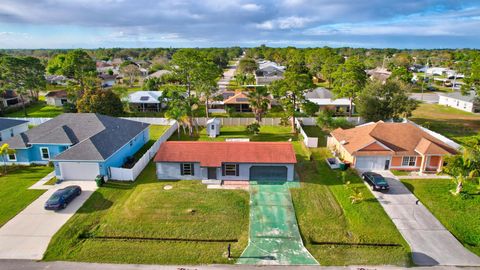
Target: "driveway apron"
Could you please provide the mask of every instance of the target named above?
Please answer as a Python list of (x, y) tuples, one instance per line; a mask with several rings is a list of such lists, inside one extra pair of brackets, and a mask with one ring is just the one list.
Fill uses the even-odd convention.
[(250, 221), (249, 244), (236, 263), (241, 264), (280, 265), (318, 265), (318, 263), (304, 246), (300, 235), (293, 205), (290, 194), (288, 182), (259, 182), (251, 181), (250, 186)]

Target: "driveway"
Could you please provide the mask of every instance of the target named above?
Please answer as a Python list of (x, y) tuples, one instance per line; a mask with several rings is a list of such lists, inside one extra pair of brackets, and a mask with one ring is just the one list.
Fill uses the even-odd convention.
[(290, 184), (297, 184), (299, 183), (279, 182), (260, 182), (250, 181), (250, 219), (249, 244), (238, 260), (236, 264), (278, 265), (318, 265), (318, 263), (303, 245), (302, 239), (299, 231), (294, 208), (291, 198), (289, 188)]
[[(52, 237), (83, 204), (97, 188), (95, 181), (66, 181), (62, 183), (51, 187), (42, 195), (28, 206), (2, 227), (0, 229), (0, 259), (24, 259), (41, 260)], [(81, 186), (83, 192), (80, 196), (74, 199), (65, 209), (58, 211), (46, 211), (43, 207), (46, 200), (58, 189), (69, 185), (77, 185)]]
[(225, 91), (230, 81), (233, 77), (237, 68), (238, 62), (238, 61), (232, 66), (228, 66), (225, 70), (223, 74), (223, 76), (218, 82), (218, 87), (220, 91), (221, 92)]
[(389, 193), (373, 192), (373, 193), (410, 246), (413, 254), (413, 260), (416, 265), (445, 265), (468, 266), (480, 266), (480, 258), (466, 249), (430, 212), (428, 209), (419, 202), (417, 203), (417, 198), (389, 171), (379, 171), (386, 179), (390, 186)]

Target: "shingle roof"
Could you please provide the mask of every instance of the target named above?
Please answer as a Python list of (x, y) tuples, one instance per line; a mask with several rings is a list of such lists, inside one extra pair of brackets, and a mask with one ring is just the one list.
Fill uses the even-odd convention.
[(199, 162), (200, 166), (209, 167), (220, 167), (222, 163), (226, 162), (239, 163), (268, 163), (291, 164), (296, 163), (296, 156), (292, 144), (288, 142), (204, 142), (192, 141), (188, 142), (182, 141), (169, 141), (162, 144), (154, 159), (155, 162)]
[(128, 102), (131, 103), (160, 103), (159, 99), (162, 95), (163, 91), (137, 91), (128, 95)]
[(233, 96), (230, 97), (225, 100), (224, 99), (224, 104), (249, 104), (248, 96), (242, 92), (238, 92), (240, 93), (237, 93)]
[(0, 118), (0, 131), (3, 130), (11, 128), (21, 124), (28, 123), (28, 121), (22, 120), (11, 119), (5, 118)]
[(336, 138), (339, 142), (344, 141), (343, 146), (349, 153), (354, 154), (360, 152), (364, 148), (373, 143), (378, 142), (395, 152), (398, 155), (416, 155), (418, 151), (423, 151), (422, 154), (456, 153), (456, 150), (434, 137), (430, 135), (418, 127), (410, 123), (387, 123), (380, 121), (379, 122), (367, 124), (346, 130), (340, 128), (331, 132), (331, 135)]
[(60, 98), (67, 97), (67, 91), (65, 90), (58, 90), (56, 91), (51, 91), (46, 94), (45, 97), (55, 97)]
[(4, 142), (9, 144), (11, 148), (17, 149), (26, 148), (33, 144), (60, 144), (71, 145), (71, 147), (53, 158), (52, 160), (93, 160), (98, 161), (105, 160), (149, 126), (149, 124), (118, 118), (92, 113), (67, 113), (61, 115)]

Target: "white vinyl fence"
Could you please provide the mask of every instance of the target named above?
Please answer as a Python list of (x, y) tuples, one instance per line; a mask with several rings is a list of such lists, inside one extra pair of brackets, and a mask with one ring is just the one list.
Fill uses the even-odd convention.
[(303, 141), (306, 146), (310, 148), (314, 148), (318, 147), (318, 137), (309, 137), (303, 129), (302, 126), (301, 121), (300, 121), (297, 119), (295, 119), (295, 122), (296, 126), (303, 138)]
[(144, 169), (157, 152), (161, 144), (167, 140), (177, 129), (177, 124), (175, 123), (169, 127), (165, 132), (139, 160), (135, 164), (132, 168), (124, 168), (110, 167), (110, 178), (114, 180), (125, 181), (134, 181), (138, 176)]

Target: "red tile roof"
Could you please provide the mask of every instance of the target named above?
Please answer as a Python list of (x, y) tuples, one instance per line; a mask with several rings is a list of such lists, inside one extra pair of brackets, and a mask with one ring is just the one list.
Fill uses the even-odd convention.
[(338, 142), (342, 142), (343, 147), (352, 155), (377, 155), (379, 151), (367, 151), (366, 147), (374, 143), (379, 143), (387, 147), (385, 151), (391, 150), (397, 155), (417, 155), (417, 153), (433, 155), (455, 154), (456, 150), (445, 143), (434, 137), (411, 123), (386, 123), (381, 121), (367, 124), (346, 130), (339, 128), (330, 133)]
[(154, 159), (155, 162), (199, 162), (202, 167), (220, 167), (222, 163), (271, 163), (292, 164), (296, 163), (296, 156), (292, 144), (288, 142), (209, 142), (187, 141), (168, 141), (161, 145)]

